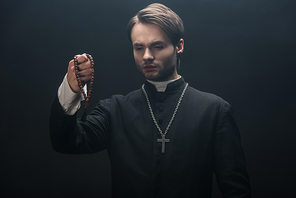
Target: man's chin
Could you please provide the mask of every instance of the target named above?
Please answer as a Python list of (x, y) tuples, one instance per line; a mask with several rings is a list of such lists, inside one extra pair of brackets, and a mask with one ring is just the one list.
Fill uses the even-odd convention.
[(153, 81), (159, 81), (159, 75), (158, 77), (157, 73), (145, 73), (144, 75), (146, 79)]

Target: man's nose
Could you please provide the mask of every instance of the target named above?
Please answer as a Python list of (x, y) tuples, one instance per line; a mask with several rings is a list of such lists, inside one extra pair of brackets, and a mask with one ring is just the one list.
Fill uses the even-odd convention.
[(146, 62), (149, 61), (153, 61), (154, 59), (154, 58), (153, 54), (149, 48), (146, 48), (143, 56), (143, 60)]

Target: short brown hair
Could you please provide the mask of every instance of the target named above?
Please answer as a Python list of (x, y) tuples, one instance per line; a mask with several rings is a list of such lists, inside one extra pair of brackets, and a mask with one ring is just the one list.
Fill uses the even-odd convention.
[(141, 10), (132, 18), (130, 20), (127, 26), (127, 32), (129, 40), (131, 41), (131, 32), (133, 27), (136, 23), (153, 24), (160, 26), (168, 36), (171, 40), (172, 43), (175, 47), (179, 42), (182, 37), (183, 39), (184, 29), (183, 22), (179, 16), (169, 8), (161, 4), (157, 3), (154, 3), (149, 5), (145, 8)]

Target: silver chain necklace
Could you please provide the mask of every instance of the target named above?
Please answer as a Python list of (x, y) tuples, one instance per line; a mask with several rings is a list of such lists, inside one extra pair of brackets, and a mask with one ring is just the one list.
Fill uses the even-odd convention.
[(180, 104), (181, 104), (182, 99), (188, 86), (188, 83), (186, 83), (185, 87), (180, 97), (173, 114), (171, 119), (164, 133), (163, 133), (156, 120), (152, 109), (151, 106), (148, 95), (144, 87), (145, 86), (143, 83), (142, 88), (142, 89), (146, 98), (149, 110), (155, 125), (157, 125), (156, 126), (162, 137), (161, 139), (157, 139), (157, 142), (161, 142), (162, 144), (162, 153), (165, 153), (165, 144), (166, 142), (170, 142), (170, 139), (165, 139), (165, 135), (166, 135), (174, 119)]

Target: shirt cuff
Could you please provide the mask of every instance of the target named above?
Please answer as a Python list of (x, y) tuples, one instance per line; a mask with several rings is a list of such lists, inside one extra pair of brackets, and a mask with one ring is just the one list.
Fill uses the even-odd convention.
[[(64, 110), (67, 115), (74, 115), (80, 107), (82, 105), (80, 104), (84, 99), (83, 95), (80, 93), (74, 93), (71, 89), (68, 83), (67, 78), (67, 74), (66, 74), (58, 90), (58, 98), (60, 103)], [(83, 89), (87, 95), (87, 85), (85, 85)]]

